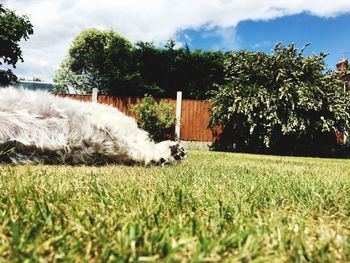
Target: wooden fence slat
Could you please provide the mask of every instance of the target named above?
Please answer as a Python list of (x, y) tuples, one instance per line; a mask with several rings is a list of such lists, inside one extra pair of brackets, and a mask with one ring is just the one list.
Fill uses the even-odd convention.
[(186, 129), (188, 126), (188, 105), (187, 100), (183, 100), (182, 103), (182, 111), (181, 126), (180, 139), (182, 140), (186, 140), (187, 138), (187, 129)]
[(199, 115), (201, 125), (203, 125), (199, 128), (198, 132), (199, 136), (199, 140), (202, 141), (204, 140), (205, 133), (205, 129), (203, 129), (204, 121), (204, 107), (202, 106), (206, 106), (202, 103), (199, 104), (200, 108)]
[(192, 138), (197, 139), (196, 137), (197, 137), (196, 131), (197, 121), (196, 110), (196, 106), (195, 108), (196, 104), (195, 105), (194, 100), (191, 100), (192, 109), (191, 120), (191, 132)]
[(201, 126), (202, 125), (200, 121), (200, 117), (199, 108), (200, 104), (196, 102), (198, 101), (193, 100), (194, 110), (194, 117), (193, 115), (194, 121), (193, 136), (196, 140), (200, 140), (200, 134), (198, 133), (199, 129)]
[(191, 108), (190, 101), (186, 100), (187, 104), (187, 118), (185, 124), (186, 122), (186, 124), (183, 129), (186, 131), (186, 137), (183, 138), (183, 140), (189, 140), (190, 137), (189, 137), (191, 125), (190, 120), (191, 112)]
[(209, 103), (205, 102), (203, 104), (203, 111), (207, 112), (205, 113), (207, 114), (203, 115), (203, 123), (205, 123), (205, 126), (203, 130), (203, 140), (209, 141), (208, 140), (212, 141), (213, 139), (212, 135), (212, 131), (209, 129), (208, 128), (210, 118), (209, 107), (210, 107)]

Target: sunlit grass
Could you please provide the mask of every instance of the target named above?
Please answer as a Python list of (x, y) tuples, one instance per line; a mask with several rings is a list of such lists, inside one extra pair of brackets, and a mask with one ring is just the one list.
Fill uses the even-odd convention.
[(242, 261), (270, 262), (297, 261), (350, 261), (350, 160), (299, 158), (191, 151), (188, 159), (178, 166), (162, 168), (154, 167), (107, 166), (103, 167), (26, 166), (0, 166), (0, 261), (87, 261), (225, 261), (229, 262)]

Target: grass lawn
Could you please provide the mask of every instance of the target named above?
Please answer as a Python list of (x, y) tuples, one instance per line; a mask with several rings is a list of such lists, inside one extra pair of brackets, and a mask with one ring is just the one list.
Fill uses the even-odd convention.
[(149, 261), (186, 262), (190, 261), (250, 262), (287, 262), (292, 261), (335, 262), (350, 261), (350, 160), (301, 158), (191, 151), (188, 159), (175, 167), (149, 167), (107, 166), (101, 167), (43, 166), (39, 165), (17, 166), (0, 165), (0, 261), (78, 261)]

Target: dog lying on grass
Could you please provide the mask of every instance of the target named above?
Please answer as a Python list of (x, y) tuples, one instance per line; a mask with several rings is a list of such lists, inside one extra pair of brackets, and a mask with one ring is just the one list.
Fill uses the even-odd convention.
[(147, 165), (151, 164), (162, 165), (171, 164), (186, 157), (186, 151), (178, 142), (166, 141), (155, 143), (150, 139), (147, 132), (138, 128), (135, 120), (127, 116), (113, 107), (96, 103), (82, 102), (71, 99), (58, 97), (43, 91), (32, 91), (10, 87), (8, 88), (0, 88), (0, 161), (13, 164), (32, 163), (55, 164), (85, 164), (92, 165), (117, 163), (126, 164), (136, 164)]

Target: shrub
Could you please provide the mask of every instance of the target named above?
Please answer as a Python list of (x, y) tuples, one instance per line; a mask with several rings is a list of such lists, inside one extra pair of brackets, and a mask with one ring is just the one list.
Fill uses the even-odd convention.
[[(228, 148), (245, 151), (289, 153), (303, 152), (309, 154), (315, 153), (316, 149), (321, 147), (321, 143), (335, 142), (335, 132), (341, 124), (348, 130), (349, 109), (350, 99), (349, 93), (344, 93), (338, 74), (326, 71), (325, 59), (326, 53), (314, 54), (308, 57), (303, 56), (304, 47), (300, 52), (294, 45), (284, 46), (277, 44), (272, 55), (261, 52), (252, 52), (242, 51), (228, 54), (225, 63), (226, 83), (213, 92), (210, 100), (212, 104), (212, 113), (211, 126), (220, 125), (225, 129), (222, 138), (227, 141)], [(324, 145), (326, 150), (331, 145)], [(219, 146), (225, 147), (225, 143)]]
[(151, 138), (155, 141), (160, 141), (168, 139), (174, 139), (174, 132), (175, 124), (176, 120), (174, 114), (174, 105), (163, 101), (157, 103), (154, 98), (150, 95), (145, 95), (141, 103), (134, 106), (131, 110), (136, 116), (139, 127), (149, 132)]

